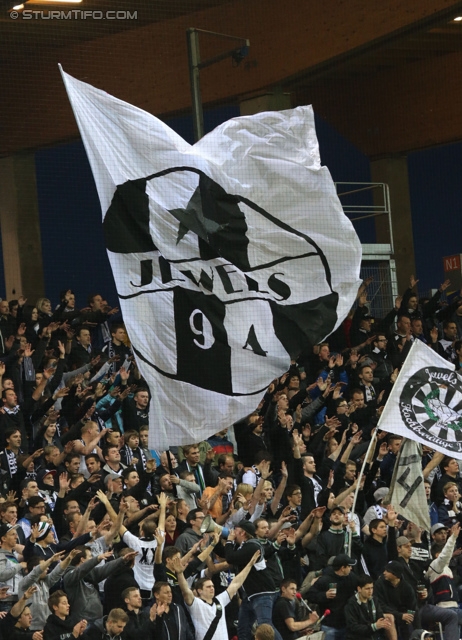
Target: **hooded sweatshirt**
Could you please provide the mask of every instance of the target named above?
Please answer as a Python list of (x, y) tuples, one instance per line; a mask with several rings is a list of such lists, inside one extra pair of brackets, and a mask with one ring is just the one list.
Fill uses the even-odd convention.
[(124, 562), (123, 558), (116, 559), (98, 568), (99, 560), (97, 556), (86, 561), (77, 567), (68, 567), (65, 572), (63, 581), (65, 590), (73, 611), (78, 611), (80, 618), (92, 622), (103, 617), (103, 608), (99, 594), (98, 587), (99, 582), (105, 579), (119, 568)]
[(1, 548), (0, 549), (0, 581), (3, 586), (9, 586), (9, 590), (8, 597), (3, 601), (14, 602), (18, 600), (18, 590), (20, 577), (18, 574), (23, 570), (14, 552)]
[(47, 619), (44, 629), (43, 640), (75, 640), (72, 632), (77, 620), (74, 616), (69, 616), (64, 620), (52, 613)]
[(27, 589), (33, 585), (37, 587), (37, 591), (33, 595), (29, 602), (29, 606), (32, 614), (32, 622), (30, 628), (32, 631), (43, 630), (48, 616), (48, 601), (50, 589), (53, 585), (59, 581), (65, 572), (58, 563), (54, 568), (43, 580), (39, 579), (43, 569), (38, 565), (25, 577), (20, 580), (18, 591), (18, 597), (21, 597)]

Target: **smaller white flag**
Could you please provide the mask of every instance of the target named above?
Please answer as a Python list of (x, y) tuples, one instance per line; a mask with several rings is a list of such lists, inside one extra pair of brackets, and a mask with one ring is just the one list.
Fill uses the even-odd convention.
[(403, 443), (398, 454), (394, 469), (393, 476), (388, 497), (398, 514), (427, 531), (430, 531), (430, 521), (422, 470), (422, 459), (421, 446), (414, 441), (406, 438)]
[(416, 340), (410, 350), (380, 418), (378, 428), (394, 434), (400, 435), (426, 445), (440, 452), (458, 459), (462, 459), (462, 378), (454, 371), (455, 367), (441, 357), (419, 340)]

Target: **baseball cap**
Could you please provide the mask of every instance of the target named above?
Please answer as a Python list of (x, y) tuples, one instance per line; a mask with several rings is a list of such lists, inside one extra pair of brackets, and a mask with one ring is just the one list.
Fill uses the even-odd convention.
[(339, 511), (343, 514), (345, 514), (345, 510), (342, 506), (338, 505), (336, 505), (331, 509), (331, 513), (333, 513), (335, 511)]
[(339, 569), (340, 567), (347, 566), (352, 566), (356, 565), (356, 561), (346, 554), (339, 554), (333, 559), (332, 566), (335, 569)]
[(245, 520), (242, 520), (235, 526), (240, 528), (253, 537), (255, 537), (256, 533), (256, 529), (254, 524), (249, 521)]
[(448, 527), (441, 523), (435, 523), (431, 528), (431, 534), (433, 534), (440, 530), (445, 529), (443, 530), (448, 530)]
[(389, 491), (390, 490), (386, 487), (381, 487), (374, 492), (374, 499), (378, 502), (382, 500), (388, 495)]
[(122, 479), (120, 475), (113, 473), (108, 473), (104, 479), (104, 482), (107, 487), (107, 485), (109, 480), (115, 480), (119, 479), (120, 480)]
[(12, 526), (6, 523), (0, 523), (0, 540), (1, 542), (1, 538), (7, 534), (11, 529), (14, 529), (19, 528), (17, 527), (21, 525), (16, 525), (18, 524)]
[(396, 543), (397, 547), (409, 544), (410, 542), (411, 544), (411, 540), (405, 536), (400, 536), (396, 539)]
[(400, 562), (396, 561), (389, 561), (385, 567), (385, 570), (391, 573), (396, 576), (396, 577), (401, 579), (403, 574), (403, 567)]
[(37, 479), (38, 481), (42, 481), (43, 480), (45, 476), (50, 475), (55, 476), (57, 472), (56, 470), (41, 469), (37, 474)]
[(38, 526), (38, 533), (37, 540), (43, 540), (47, 535), (51, 529), (51, 525), (47, 522), (40, 522)]

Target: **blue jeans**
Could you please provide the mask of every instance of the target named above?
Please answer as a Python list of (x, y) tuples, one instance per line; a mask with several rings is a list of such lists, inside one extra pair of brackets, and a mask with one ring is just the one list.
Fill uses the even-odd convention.
[(434, 605), (426, 604), (421, 608), (421, 620), (423, 628), (427, 629), (432, 624), (439, 622), (443, 625), (443, 631), (445, 640), (459, 640), (459, 626), (460, 610), (440, 607)]
[(321, 625), (321, 631), (325, 632), (325, 636), (324, 640), (345, 640), (346, 636), (346, 629), (339, 629), (331, 627), (325, 625)]
[(268, 624), (274, 629), (275, 635), (275, 640), (282, 640), (281, 636), (272, 623), (272, 612), (274, 603), (279, 596), (279, 592), (274, 594), (265, 594), (253, 596), (250, 600), (246, 597), (243, 601), (239, 610), (238, 629), (238, 636), (239, 640), (252, 640), (252, 627), (255, 622), (259, 625), (264, 623)]

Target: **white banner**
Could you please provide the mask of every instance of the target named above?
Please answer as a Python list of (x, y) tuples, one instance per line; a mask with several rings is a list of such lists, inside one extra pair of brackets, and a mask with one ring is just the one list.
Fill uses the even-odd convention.
[(288, 369), (290, 359), (337, 328), (353, 305), (359, 283), (361, 246), (350, 222), (344, 215), (328, 170), (321, 166), (311, 106), (229, 120), (192, 146), (157, 118), (63, 73), (63, 77), (93, 172), (101, 204), (106, 243), (125, 322), (141, 372), (151, 389), (150, 446), (157, 448), (203, 440), (253, 411), (270, 381)]
[(454, 370), (455, 366), (448, 362), (419, 340), (416, 340), (412, 346), (396, 381), (379, 421), (378, 427), (383, 430), (412, 439), (455, 458), (462, 459), (462, 379)]

